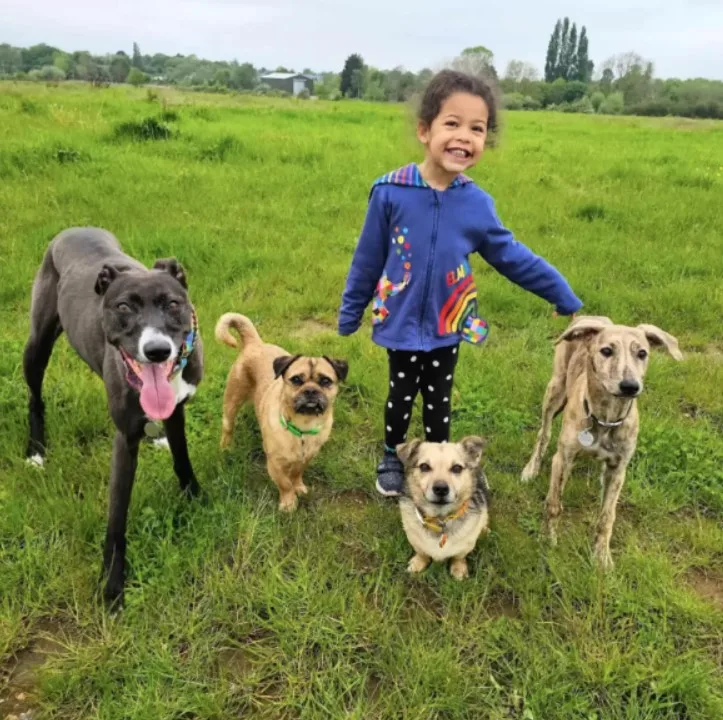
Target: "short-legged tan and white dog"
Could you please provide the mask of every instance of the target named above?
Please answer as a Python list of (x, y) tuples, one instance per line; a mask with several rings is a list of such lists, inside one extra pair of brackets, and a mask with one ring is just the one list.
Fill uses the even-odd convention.
[(329, 437), (333, 423), (333, 408), (339, 385), (347, 376), (348, 366), (346, 360), (291, 355), (280, 347), (265, 343), (250, 320), (242, 315), (228, 312), (218, 320), (215, 330), (216, 339), (232, 347), (239, 347), (238, 341), (230, 332), (231, 327), (239, 333), (243, 347), (230, 371), (224, 396), (221, 447), (226, 448), (231, 442), (236, 416), (241, 405), (248, 400), (252, 400), (261, 430), (269, 475), (279, 488), (281, 510), (292, 511), (297, 507), (297, 495), (308, 493), (302, 475)]
[(582, 316), (575, 319), (557, 341), (552, 377), (548, 385), (543, 402), (542, 423), (531, 458), (521, 474), (525, 483), (539, 474), (541, 461), (549, 443), (552, 420), (565, 408), (556, 453), (552, 461), (551, 479), (546, 502), (546, 530), (553, 545), (557, 540), (557, 527), (562, 510), (562, 494), (577, 454), (583, 452), (592, 454), (603, 462), (601, 483), (603, 492), (602, 506), (597, 528), (594, 550), (595, 558), (603, 568), (611, 568), (610, 540), (615, 519), (617, 502), (625, 479), (626, 468), (636, 448), (639, 420), (636, 398), (641, 394), (651, 346), (664, 348), (677, 360), (683, 360), (676, 338), (654, 326), (643, 324), (634, 328), (615, 324), (607, 317)]
[(451, 560), (450, 569), (451, 575), (460, 581), (469, 575), (466, 557), (474, 548), (480, 534), (488, 530), (488, 484), (480, 463), (485, 442), (482, 438), (469, 436), (456, 443), (436, 443), (413, 440), (397, 447), (397, 453), (405, 468), (405, 491), (399, 502), (403, 526), (409, 541), (416, 553), (409, 562), (408, 569), (412, 574), (421, 572), (433, 561)]

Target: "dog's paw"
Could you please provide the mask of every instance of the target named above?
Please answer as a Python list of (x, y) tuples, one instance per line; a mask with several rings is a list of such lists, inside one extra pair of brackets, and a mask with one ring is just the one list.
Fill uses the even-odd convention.
[(309, 490), (307, 486), (303, 483), (294, 486), (294, 489), (297, 494), (306, 495), (308, 494)]
[(297, 507), (298, 503), (296, 494), (293, 491), (290, 495), (284, 496), (280, 499), (279, 506), (279, 510), (282, 512), (289, 513), (294, 511)]
[(424, 557), (417, 554), (411, 558), (408, 564), (407, 569), (409, 573), (416, 574), (420, 573), (426, 569), (430, 562), (429, 558)]
[(152, 440), (152, 444), (154, 448), (167, 451), (170, 451), (170, 446), (167, 437), (159, 437), (161, 438), (156, 438)]
[(614, 563), (609, 548), (603, 543), (596, 543), (594, 551), (594, 560), (599, 568), (604, 571), (611, 571), (614, 567)]
[(450, 574), (457, 580), (463, 580), (469, 577), (469, 570), (467, 562), (464, 558), (454, 558), (450, 564)]
[(531, 461), (526, 465), (521, 474), (520, 478), (521, 482), (525, 483), (529, 482), (534, 479), (539, 475), (539, 468), (536, 464)]
[(43, 469), (45, 460), (43, 456), (38, 453), (33, 454), (33, 455), (26, 457), (25, 461), (27, 465), (41, 469)]

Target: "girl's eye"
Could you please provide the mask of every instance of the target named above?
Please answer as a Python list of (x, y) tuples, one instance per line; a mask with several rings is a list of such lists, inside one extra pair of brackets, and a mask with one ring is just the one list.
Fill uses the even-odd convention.
[(458, 475), (462, 473), (464, 468), (463, 467), (463, 466), (459, 464), (456, 464), (452, 466), (451, 471), (453, 474)]
[(613, 352), (612, 348), (608, 347), (603, 347), (600, 351), (600, 352), (603, 356), (608, 358), (612, 356)]
[(420, 463), (419, 469), (420, 471), (426, 473), (431, 471), (431, 467), (426, 463), (422, 463), (421, 465)]
[(473, 127), (473, 129), (474, 132), (483, 133), (485, 132), (485, 128), (478, 126)]
[(457, 123), (453, 121), (448, 121), (444, 124), (448, 127), (456, 127), (457, 125)]

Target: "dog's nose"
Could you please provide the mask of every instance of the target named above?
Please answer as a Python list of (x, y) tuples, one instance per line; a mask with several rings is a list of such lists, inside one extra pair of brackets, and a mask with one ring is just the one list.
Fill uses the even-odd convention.
[(443, 481), (435, 481), (432, 487), (433, 492), (436, 497), (442, 499), (448, 496), (449, 492), (449, 487), (447, 483)]
[(638, 394), (640, 390), (640, 384), (635, 380), (631, 380), (627, 379), (623, 380), (619, 383), (619, 387), (622, 394), (628, 396), (634, 396)]
[(171, 352), (171, 348), (168, 342), (157, 340), (150, 340), (143, 345), (143, 352), (150, 362), (155, 363), (165, 362), (170, 356)]

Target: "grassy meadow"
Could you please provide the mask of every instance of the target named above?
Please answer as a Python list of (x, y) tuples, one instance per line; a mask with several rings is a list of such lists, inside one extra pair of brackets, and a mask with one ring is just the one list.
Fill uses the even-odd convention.
[[(552, 340), (567, 325), (550, 308), (473, 257), (481, 312), (491, 325), (486, 345), (462, 348), (453, 406), (453, 437), (477, 432), (490, 439), (485, 462), (493, 493), (492, 531), (471, 556), (471, 579), (458, 584), (440, 564), (413, 578), (405, 571), (410, 552), (394, 502), (378, 498), (373, 488), (386, 386), (386, 355), (370, 341), (370, 324), (349, 339), (335, 335), (336, 311), (373, 179), (420, 156), (406, 109), (388, 105), (277, 100), (129, 89), (1, 83), (0, 88), (0, 716), (67, 719), (390, 718), (713, 720), (723, 714), (723, 122), (507, 112), (499, 143), (470, 174), (495, 197), (501, 217), (520, 239), (560, 268), (591, 312), (628, 324), (653, 323), (679, 337), (684, 363), (655, 352), (640, 403), (641, 435), (619, 506), (612, 544), (615, 571), (602, 576), (591, 563), (591, 540), (599, 499), (598, 468), (581, 461), (567, 487), (559, 547), (551, 550), (538, 540), (550, 458), (537, 481), (524, 487), (517, 478), (531, 451), (552, 359)], [(205, 341), (206, 377), (186, 414), (191, 455), (207, 504), (183, 503), (167, 452), (143, 446), (128, 522), (129, 569), (125, 609), (111, 616), (97, 599), (113, 429), (100, 382), (60, 338), (45, 381), (49, 450), (45, 471), (25, 466), (26, 394), (21, 365), (32, 280), (50, 238), (72, 225), (99, 225), (117, 234), (125, 250), (147, 264), (173, 254), (184, 264)], [(251, 408), (242, 412), (231, 452), (218, 451), (222, 392), (234, 352), (212, 339), (218, 315), (233, 310), (250, 315), (264, 337), (294, 352), (346, 356), (351, 372), (337, 403), (335, 432), (306, 477), (311, 493), (292, 517), (279, 515)], [(416, 408), (412, 434), (422, 430)]]

